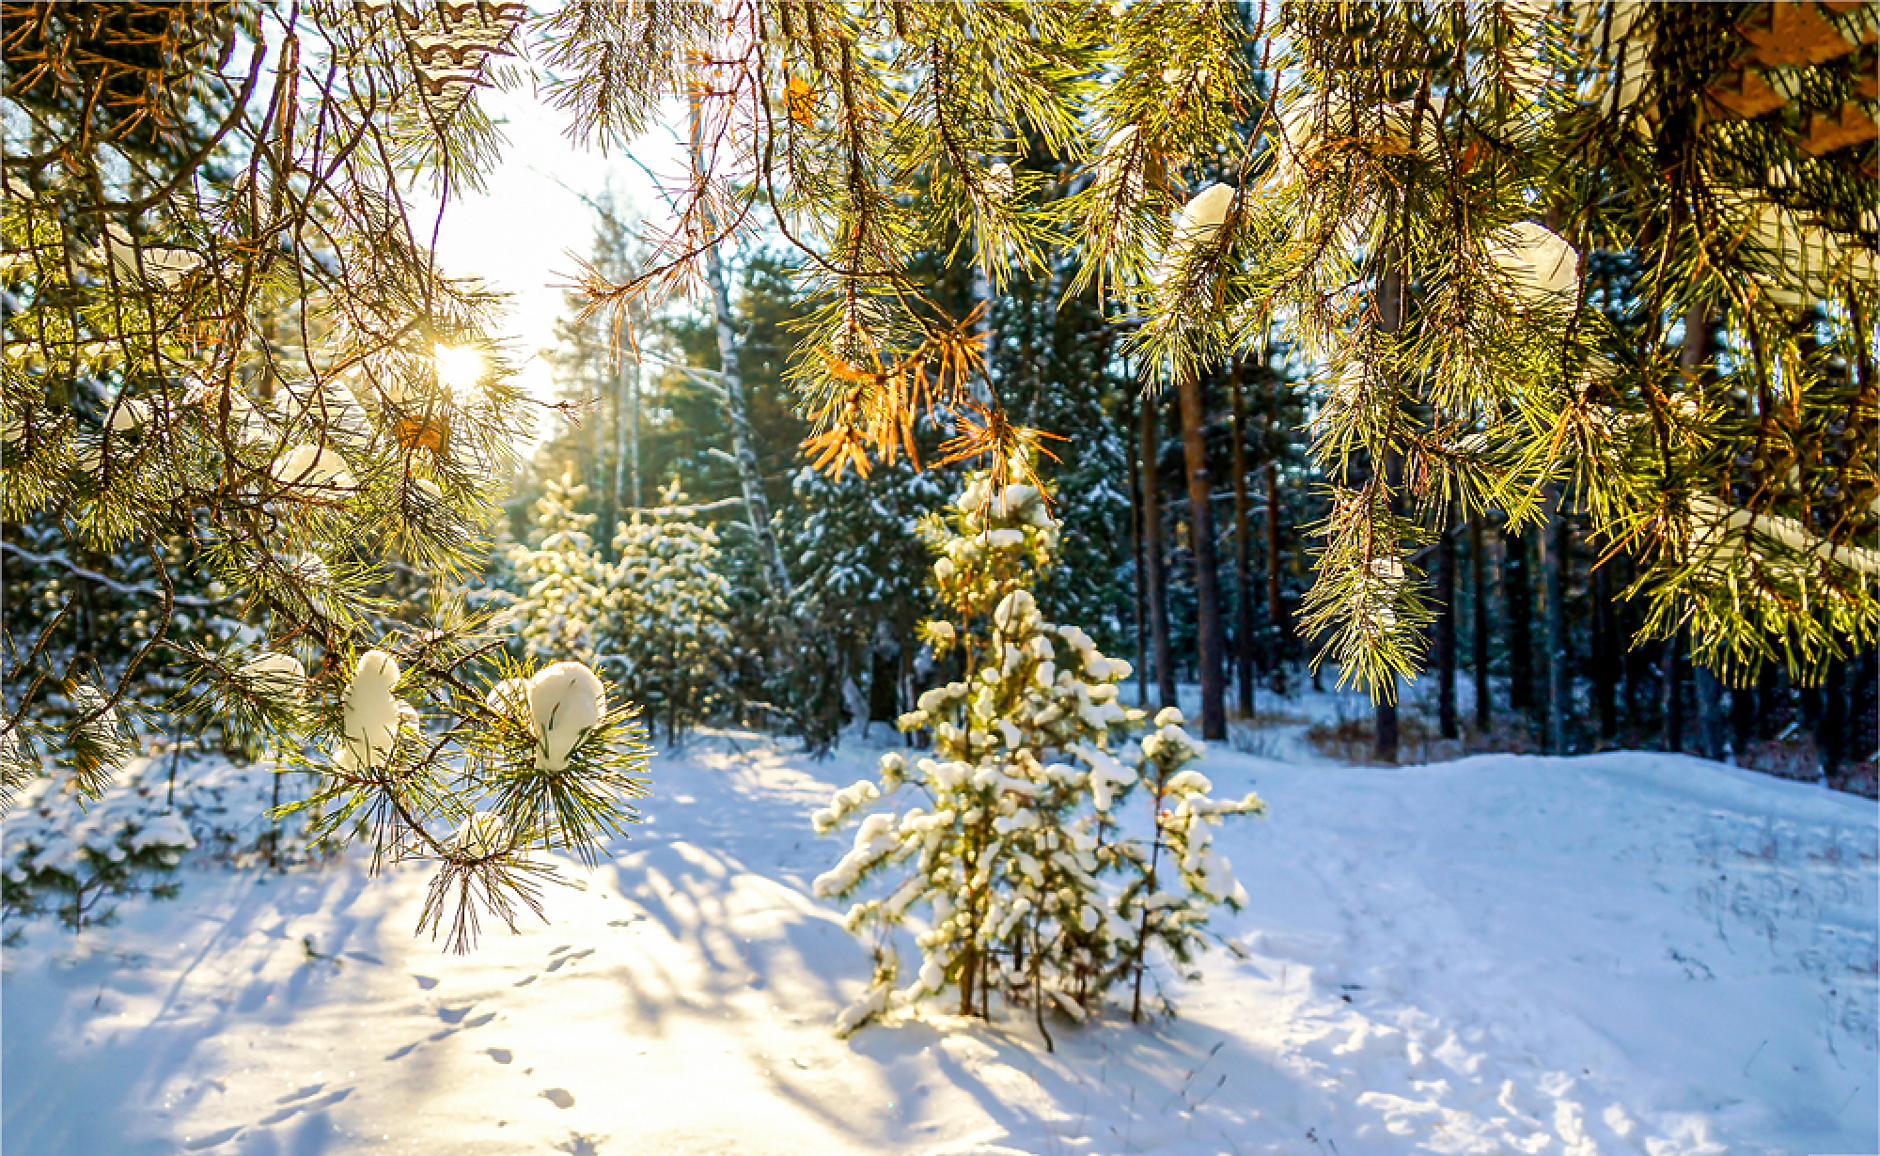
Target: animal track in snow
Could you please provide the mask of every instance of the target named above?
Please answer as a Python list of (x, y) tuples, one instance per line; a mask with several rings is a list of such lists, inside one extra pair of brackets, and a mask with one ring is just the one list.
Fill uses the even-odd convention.
[(542, 1092), (541, 1096), (547, 1099), (558, 1108), (564, 1110), (573, 1106), (575, 1100), (572, 1094), (561, 1088), (551, 1088)]
[(545, 970), (551, 973), (556, 971), (565, 964), (578, 961), (592, 955), (595, 949), (590, 948), (556, 958)]
[(243, 1127), (239, 1125), (208, 1134), (196, 1140), (187, 1142), (183, 1146), (186, 1151), (199, 1151), (218, 1146), (232, 1140), (243, 1131)]

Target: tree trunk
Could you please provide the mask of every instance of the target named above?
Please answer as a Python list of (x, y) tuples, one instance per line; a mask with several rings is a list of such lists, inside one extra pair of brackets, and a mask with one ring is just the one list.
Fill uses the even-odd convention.
[(1140, 444), (1144, 533), (1144, 548), (1147, 555), (1148, 598), (1147, 605), (1152, 649), (1160, 708), (1176, 706), (1176, 684), (1170, 644), (1159, 479), (1160, 437), (1158, 415), (1159, 400), (1146, 389), (1141, 399)]
[(1208, 465), (1205, 427), (1206, 415), (1198, 373), (1185, 373), (1177, 384), (1190, 508), (1189, 526), (1191, 531), (1197, 603), (1197, 660), (1200, 689), (1202, 738), (1207, 741), (1225, 740), (1225, 631), (1220, 599), (1211, 498), (1212, 483)]
[(595, 545), (602, 557), (610, 562), (613, 558), (612, 545), (612, 527), (616, 518), (615, 493), (609, 477), (608, 457), (613, 441), (609, 436), (610, 426), (617, 427), (622, 419), (618, 389), (601, 393), (594, 414), (593, 466), (590, 476), (583, 479), (591, 484), (591, 490), (599, 505), (595, 529)]
[[(1714, 673), (1705, 667), (1693, 664), (1694, 724), (1692, 738), (1693, 752), (1705, 758), (1721, 759), (1723, 751), (1721, 687)], [(1687, 310), (1679, 365), (1691, 389), (1699, 392), (1714, 378), (1712, 330), (1707, 302), (1697, 301)]]
[(1722, 687), (1715, 673), (1703, 665), (1692, 662), (1693, 720), (1692, 751), (1701, 757), (1716, 760), (1722, 759), (1724, 753)]
[(1440, 605), (1439, 617), (1435, 625), (1435, 645), (1437, 664), (1439, 704), (1439, 733), (1442, 738), (1451, 740), (1459, 738), (1456, 695), (1456, 650), (1457, 632), (1456, 595), (1456, 554), (1454, 538), (1448, 530), (1443, 530), (1435, 543), (1437, 599)]
[[(1385, 254), (1376, 293), (1377, 330), (1392, 340), (1401, 326), (1404, 310), (1404, 286), (1398, 255), (1393, 251)], [(1396, 698), (1396, 679), (1392, 674), (1390, 686), (1373, 689), (1375, 711), (1374, 754), (1377, 761), (1393, 765), (1398, 761), (1400, 751), (1399, 714)], [(1395, 516), (1402, 510), (1399, 489), (1400, 462), (1395, 452), (1387, 451), (1385, 460), (1372, 466), (1382, 472), (1388, 495), (1387, 508)], [(1394, 540), (1389, 547), (1395, 551), (1397, 544)]]
[[(1134, 554), (1135, 580), (1134, 585), (1135, 619), (1137, 706), (1144, 707), (1147, 703), (1147, 689), (1150, 665), (1147, 604), (1150, 582), (1145, 545), (1145, 504), (1143, 496), (1144, 474), (1138, 460), (1138, 454), (1129, 454), (1132, 542)], [(1137, 405), (1146, 404), (1146, 399), (1141, 399)]]
[[(1282, 603), (1280, 579), (1280, 513), (1277, 462), (1269, 444), (1263, 456), (1265, 463), (1265, 551), (1267, 611), (1267, 644), (1265, 649), (1273, 690), (1280, 694), (1286, 693), (1285, 668), (1284, 664), (1288, 626)], [(1269, 428), (1273, 419), (1270, 415), (1263, 424)]]
[(1620, 636), (1612, 599), (1610, 574), (1607, 566), (1600, 565), (1592, 573), (1592, 595), (1594, 604), (1593, 665), (1594, 696), (1600, 737), (1603, 742), (1610, 743), (1617, 738), (1616, 684), (1617, 680), (1617, 656), (1623, 653), (1624, 643)]
[(1524, 540), (1504, 527), (1502, 532), (1504, 549), (1503, 602), (1508, 628), (1509, 688), (1511, 709), (1517, 713), (1530, 712), (1534, 705), (1533, 667), (1532, 662), (1533, 638), (1532, 624), (1533, 612), (1528, 547)]
[(1815, 729), (1816, 741), (1824, 773), (1831, 783), (1838, 779), (1847, 746), (1847, 664), (1843, 658), (1835, 657), (1830, 661), (1820, 688), (1822, 703)]
[(1478, 732), (1485, 733), (1490, 729), (1492, 708), (1489, 679), (1488, 586), (1486, 578), (1485, 536), (1483, 532), (1484, 514), (1478, 513), (1469, 521), (1472, 597), (1472, 669), (1475, 698), (1475, 719)]
[[(771, 594), (787, 603), (794, 600), (793, 588), (780, 548), (771, 527), (770, 511), (756, 454), (755, 441), (741, 371), (739, 341), (734, 325), (723, 267), (717, 244), (705, 247), (707, 281), (720, 360), (722, 398), (748, 522), (759, 545)], [(697, 99), (691, 101), (691, 126), (695, 168), (699, 163), (699, 127)], [(705, 210), (705, 229), (715, 235), (717, 223), (708, 206)]]
[(1683, 698), (1682, 691), (1683, 676), (1682, 665), (1681, 629), (1663, 641), (1661, 700), (1661, 733), (1663, 749), (1668, 752), (1682, 751)]
[(1235, 572), (1237, 607), (1236, 649), (1237, 669), (1237, 707), (1242, 718), (1251, 720), (1254, 713), (1254, 679), (1256, 648), (1254, 601), (1255, 595), (1251, 571), (1250, 504), (1247, 482), (1248, 458), (1246, 442), (1243, 364), (1236, 358), (1232, 368), (1231, 389), (1233, 439), (1232, 469), (1233, 477)]
[(1540, 537), (1543, 599), (1543, 619), (1545, 634), (1544, 659), (1547, 683), (1547, 697), (1545, 709), (1545, 743), (1548, 754), (1567, 755), (1566, 721), (1571, 708), (1571, 664), (1570, 641), (1567, 635), (1564, 603), (1569, 555), (1570, 532), (1562, 485), (1557, 483), (1550, 487), (1548, 520)]
[(640, 467), (640, 362), (629, 356), (630, 350), (622, 350), (619, 371), (626, 420), (618, 425), (619, 444), (616, 451), (616, 472), (614, 485), (617, 509), (637, 509), (642, 505)]
[(1732, 730), (1732, 747), (1733, 763), (1743, 766), (1756, 737), (1757, 699), (1756, 686), (1753, 681), (1744, 681), (1730, 689)]
[[(1627, 640), (1619, 656), (1620, 670), (1623, 681), (1621, 740), (1627, 746), (1642, 745), (1642, 722), (1645, 716), (1644, 698), (1648, 655), (1644, 648), (1634, 645), (1632, 640), (1638, 628), (1630, 604), (1614, 602), (1615, 637)], [(1613, 563), (1624, 567), (1613, 579), (1614, 588), (1625, 589), (1633, 571), (1623, 558), (1614, 558)]]

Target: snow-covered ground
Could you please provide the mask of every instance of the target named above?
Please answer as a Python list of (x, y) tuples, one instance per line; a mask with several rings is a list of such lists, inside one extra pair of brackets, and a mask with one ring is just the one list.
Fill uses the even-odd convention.
[(119, 926), (73, 934), (39, 921), (4, 954), (4, 1152), (42, 1156), (162, 1153), (1326, 1153), (1870, 1153), (1876, 1150), (1877, 807), (1869, 801), (1686, 758), (1625, 754), (1559, 760), (1497, 756), (1406, 769), (1345, 768), (1304, 756), (1293, 727), (1258, 744), (1285, 762), (1214, 749), (1202, 767), (1225, 797), (1257, 788), (1271, 815), (1225, 827), (1219, 837), (1252, 901), (1220, 926), (1250, 949), (1244, 961), (1217, 949), (1176, 993), (1181, 1018), (1137, 1027), (1120, 1014), (1081, 1029), (1060, 1025), (1050, 1054), (1022, 1014), (987, 1025), (932, 1013), (836, 1039), (829, 1024), (867, 979), (868, 955), (808, 888), (844, 846), (810, 833), (809, 813), (873, 765), (867, 742), (816, 763), (754, 736), (714, 734), (656, 762), (652, 819), (615, 857), (550, 894), (552, 925), (493, 931), (464, 959), (413, 936), (427, 875), (414, 867), (369, 880), (358, 855), (281, 875), (255, 867), (188, 870), (180, 899), (126, 901)]

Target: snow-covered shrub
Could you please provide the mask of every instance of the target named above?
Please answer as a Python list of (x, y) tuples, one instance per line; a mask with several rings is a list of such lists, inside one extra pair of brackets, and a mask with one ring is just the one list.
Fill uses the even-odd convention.
[(106, 901), (143, 889), (165, 898), (175, 893), (174, 883), (150, 881), (177, 865), (180, 855), (197, 844), (185, 819), (173, 813), (160, 813), (160, 805), (134, 791), (117, 791), (84, 812), (58, 805), (74, 796), (71, 784), (59, 781), (74, 772), (57, 771), (36, 807), (7, 819), (0, 872), (0, 899), (9, 915), (51, 910), (74, 931), (109, 919), (112, 910)]
[(166, 898), (175, 892), (175, 870), (185, 863), (267, 864), (274, 868), (323, 860), (341, 846), (298, 818), (271, 818), (270, 809), (302, 800), (317, 784), (291, 772), (292, 762), (231, 758), (217, 736), (201, 734), (133, 756), (93, 800), (74, 788), (72, 768), (35, 768), (14, 809), (7, 817), (0, 852), (0, 893), (7, 921), (51, 913), (75, 929), (105, 921), (116, 901), (147, 893)]
[(512, 609), (527, 655), (548, 662), (570, 657), (591, 662), (600, 647), (612, 607), (610, 567), (595, 549), (589, 532), (596, 516), (576, 511), (587, 488), (566, 479), (550, 479), (534, 510), (534, 546), (512, 548), (509, 560), (521, 592)]
[[(868, 717), (892, 718), (912, 703), (903, 699), (902, 674), (912, 672), (920, 644), (913, 634), (929, 606), (924, 582), (929, 560), (916, 532), (919, 516), (948, 500), (947, 479), (902, 457), (882, 464), (865, 478), (852, 471), (836, 478), (805, 465), (793, 479), (791, 516), (778, 519), (778, 533), (796, 583), (793, 616), (781, 622), (767, 604), (751, 608), (764, 620), (745, 626), (746, 650), (758, 652), (740, 673), (749, 698), (761, 698), (784, 713), (793, 729), (815, 750), (832, 746), (845, 726), (866, 723)], [(856, 700), (865, 696), (875, 711), (865, 718), (857, 715)]]
[[(565, 480), (550, 481), (535, 507), (536, 545), (511, 548), (509, 559), (518, 591), (507, 613), (517, 626), (526, 656), (547, 662), (573, 656), (617, 676), (630, 698), (646, 706), (652, 718), (664, 717), (670, 737), (722, 708), (731, 668), (730, 587), (713, 527), (670, 516), (634, 517), (614, 528), (615, 562), (601, 557), (588, 533), (596, 516), (575, 511), (587, 488)], [(663, 506), (682, 506), (685, 496), (674, 483), (662, 495)]]
[(1119, 843), (1125, 883), (1113, 907), (1132, 930), (1119, 937), (1125, 971), (1132, 987), (1132, 1017), (1140, 1016), (1148, 948), (1157, 943), (1179, 964), (1187, 965), (1204, 941), (1202, 932), (1213, 907), (1223, 904), (1237, 911), (1247, 898), (1226, 857), (1212, 849), (1213, 828), (1229, 815), (1264, 814), (1264, 804), (1253, 792), (1236, 801), (1214, 801), (1210, 779), (1187, 765), (1201, 758), (1205, 747), (1185, 732), (1181, 712), (1170, 706), (1156, 715), (1153, 730), (1140, 741), (1135, 767), (1154, 827), (1146, 848), (1139, 839)]
[[(843, 790), (814, 819), (818, 832), (831, 831), (880, 798), (890, 805), (862, 818), (848, 853), (812, 885), (818, 896), (849, 899), (876, 877), (890, 876), (879, 895), (854, 903), (847, 918), (850, 930), (879, 929), (876, 977), (864, 997), (842, 1015), (838, 1029), (849, 1032), (894, 1004), (957, 988), (960, 1014), (989, 1014), (991, 991), (1030, 1005), (1041, 1027), (1047, 1005), (1082, 1020), (1110, 986), (1141, 967), (1150, 940), (1185, 952), (1208, 899), (1233, 897), (1223, 864), (1208, 858), (1199, 816), (1252, 808), (1246, 803), (1221, 808), (1206, 800), (1205, 779), (1165, 774), (1177, 765), (1175, 747), (1131, 770), (1111, 750), (1120, 731), (1144, 717), (1118, 703), (1118, 684), (1129, 675), (1129, 664), (1103, 656), (1083, 629), (1044, 620), (1029, 587), (1050, 564), (1059, 530), (1037, 489), (1019, 484), (993, 495), (985, 475), (976, 475), (950, 511), (924, 519), (922, 532), (936, 556), (932, 579), (947, 616), (924, 625), (922, 635), (938, 652), (963, 648), (964, 678), (926, 691), (899, 726), (932, 731), (933, 749), (910, 769), (898, 752), (882, 757), (879, 784), (863, 781)], [(1145, 847), (1122, 832), (1121, 807), (1144, 771), (1152, 778), (1156, 804), (1178, 799), (1187, 810), (1156, 823), (1156, 837)], [(889, 934), (921, 907), (930, 915), (916, 941), (923, 958), (915, 980), (903, 990)], [(1193, 885), (1184, 896), (1165, 886), (1164, 851), (1194, 860)], [(903, 809), (896, 793), (906, 785), (924, 797)], [(1156, 752), (1175, 741), (1157, 732)], [(1145, 906), (1159, 913), (1148, 920), (1135, 917)]]
[[(724, 574), (716, 531), (711, 526), (662, 515), (645, 521), (637, 514), (629, 521), (618, 525), (613, 541), (617, 558), (610, 572), (612, 605), (603, 658), (620, 671), (620, 681), (632, 698), (646, 706), (651, 717), (665, 716), (669, 739), (724, 707), (732, 668), (730, 619), (732, 588)], [(682, 506), (686, 497), (675, 484), (662, 494), (662, 506)]]

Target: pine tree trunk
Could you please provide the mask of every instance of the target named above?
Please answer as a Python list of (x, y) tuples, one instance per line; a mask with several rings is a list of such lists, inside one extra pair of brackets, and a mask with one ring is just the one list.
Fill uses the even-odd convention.
[(1220, 600), (1211, 495), (1212, 482), (1207, 459), (1205, 408), (1198, 373), (1188, 372), (1177, 383), (1190, 510), (1189, 525), (1192, 539), (1197, 603), (1197, 660), (1200, 689), (1202, 738), (1207, 741), (1225, 740), (1225, 632)]
[(1844, 731), (1846, 738), (1843, 755), (1850, 761), (1863, 762), (1874, 758), (1880, 746), (1880, 651), (1871, 645), (1856, 654), (1849, 665), (1852, 672), (1847, 718)]
[(608, 454), (613, 440), (608, 436), (611, 429), (621, 422), (618, 390), (601, 393), (594, 417), (594, 440), (592, 475), (588, 479), (599, 506), (595, 528), (595, 547), (603, 559), (612, 561), (612, 527), (616, 517), (613, 488), (609, 481)]
[(1148, 598), (1151, 642), (1160, 708), (1176, 706), (1176, 682), (1172, 659), (1166, 591), (1159, 470), (1160, 437), (1158, 415), (1159, 400), (1145, 389), (1141, 402), (1140, 444), (1144, 525), (1144, 545), (1147, 556)]
[(1619, 636), (1612, 598), (1610, 574), (1606, 566), (1597, 566), (1592, 575), (1594, 608), (1593, 655), (1593, 674), (1595, 702), (1600, 738), (1610, 744), (1617, 736), (1616, 685), (1617, 677), (1615, 657), (1622, 653), (1623, 644)]
[(1757, 711), (1755, 683), (1747, 682), (1731, 688), (1732, 752), (1734, 764), (1742, 766), (1755, 739)]
[[(705, 247), (707, 285), (712, 308), (716, 340), (720, 356), (720, 384), (725, 415), (748, 522), (759, 547), (772, 595), (787, 603), (795, 601), (793, 587), (779, 546), (772, 529), (769, 507), (756, 454), (755, 441), (741, 370), (739, 341), (734, 325), (724, 270), (716, 243)], [(691, 122), (695, 168), (698, 164), (699, 130), (697, 98), (691, 102)], [(705, 208), (705, 229), (714, 234), (718, 225), (711, 211)]]
[(1469, 521), (1472, 597), (1472, 671), (1475, 696), (1475, 721), (1478, 732), (1485, 733), (1490, 729), (1492, 714), (1489, 674), (1488, 593), (1485, 536), (1483, 532), (1484, 514), (1478, 513)]
[[(1278, 486), (1278, 465), (1268, 446), (1269, 452), (1262, 455), (1265, 460), (1265, 551), (1267, 610), (1267, 642), (1268, 670), (1272, 677), (1272, 688), (1277, 693), (1286, 694), (1284, 659), (1287, 649), (1284, 644), (1289, 628), (1283, 609), (1280, 579), (1280, 508)], [(1265, 422), (1269, 428), (1272, 419), (1269, 415)]]
[(1531, 711), (1534, 705), (1533, 667), (1532, 663), (1533, 639), (1532, 623), (1533, 613), (1528, 547), (1524, 540), (1504, 527), (1502, 531), (1504, 551), (1503, 586), (1503, 602), (1508, 628), (1509, 688), (1511, 710), (1518, 714)]
[(1143, 497), (1144, 473), (1138, 461), (1139, 454), (1127, 454), (1129, 463), (1131, 508), (1131, 528), (1134, 563), (1135, 642), (1137, 707), (1145, 707), (1148, 700), (1147, 688), (1150, 666), (1147, 602), (1150, 582), (1145, 545), (1145, 505)]
[(631, 358), (628, 350), (622, 350), (618, 370), (626, 421), (617, 423), (616, 471), (614, 485), (617, 509), (638, 509), (641, 505), (640, 452), (640, 365), (637, 359)]
[(1543, 617), (1545, 633), (1544, 659), (1547, 683), (1547, 699), (1545, 709), (1545, 742), (1548, 753), (1556, 756), (1568, 754), (1566, 722), (1571, 706), (1571, 654), (1564, 606), (1567, 568), (1569, 564), (1569, 525), (1561, 485), (1557, 483), (1550, 487), (1548, 520), (1540, 537), (1543, 599)]
[(1706, 666), (1693, 661), (1692, 671), (1693, 717), (1692, 752), (1704, 758), (1720, 760), (1724, 755), (1722, 687), (1715, 673)]
[(1682, 693), (1683, 675), (1683, 660), (1680, 629), (1664, 640), (1662, 655), (1661, 715), (1662, 749), (1668, 752), (1680, 752), (1683, 746), (1683, 697)]
[(1435, 625), (1435, 641), (1438, 681), (1439, 709), (1439, 733), (1442, 738), (1451, 740), (1459, 738), (1456, 692), (1456, 652), (1457, 630), (1456, 595), (1456, 550), (1453, 535), (1445, 529), (1435, 543), (1437, 599), (1440, 605), (1439, 617)]
[(1247, 477), (1249, 467), (1246, 440), (1243, 365), (1237, 358), (1232, 366), (1231, 389), (1233, 440), (1232, 468), (1233, 472), (1234, 532), (1237, 627), (1236, 632), (1237, 688), (1237, 707), (1242, 718), (1251, 720), (1254, 713), (1254, 675), (1257, 649), (1253, 603), (1255, 597), (1251, 569), (1250, 510)]
[(1846, 678), (1847, 664), (1842, 657), (1834, 657), (1824, 675), (1820, 690), (1823, 701), (1815, 732), (1816, 742), (1824, 773), (1831, 784), (1839, 777), (1847, 745), (1846, 722), (1848, 716)]
[[(1693, 664), (1694, 724), (1692, 738), (1693, 752), (1705, 758), (1720, 759), (1723, 753), (1721, 686), (1714, 673), (1706, 667)], [(1712, 329), (1707, 302), (1699, 301), (1688, 308), (1679, 365), (1691, 388), (1700, 391), (1714, 378)]]
[[(1637, 628), (1632, 607), (1625, 602), (1614, 602), (1615, 637), (1626, 640), (1624, 648), (1619, 655), (1619, 672), (1623, 681), (1620, 739), (1625, 746), (1641, 746), (1642, 724), (1646, 709), (1643, 701), (1647, 652), (1631, 642)], [(1623, 557), (1613, 558), (1612, 563), (1623, 567), (1613, 578), (1613, 586), (1620, 589), (1626, 588), (1632, 570)]]
[[(1377, 330), (1386, 337), (1394, 338), (1402, 323), (1404, 311), (1404, 284), (1398, 256), (1393, 250), (1384, 256), (1376, 294)], [(1374, 755), (1377, 761), (1388, 764), (1397, 763), (1400, 752), (1399, 716), (1394, 675), (1390, 686), (1373, 689), (1375, 709)], [(1375, 467), (1381, 469), (1388, 492), (1388, 510), (1393, 515), (1400, 514), (1402, 507), (1399, 486), (1401, 463), (1396, 452), (1387, 451), (1386, 460)], [(1393, 541), (1389, 547), (1394, 550), (1397, 544)]]

